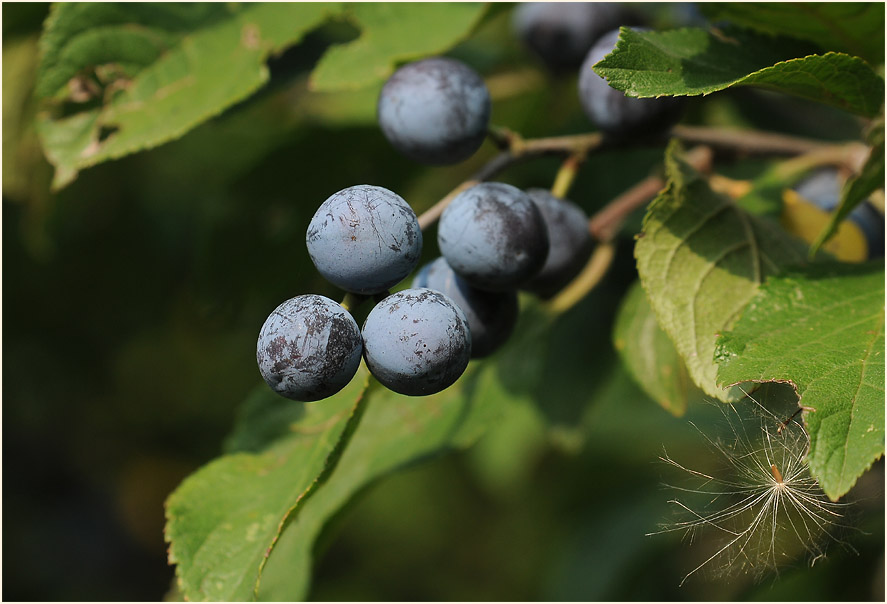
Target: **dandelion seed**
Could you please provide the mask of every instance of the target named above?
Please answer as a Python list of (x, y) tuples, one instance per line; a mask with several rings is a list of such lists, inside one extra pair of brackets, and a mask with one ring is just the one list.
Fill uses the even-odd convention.
[(664, 452), (660, 460), (688, 475), (694, 484), (686, 487), (665, 485), (700, 501), (696, 503), (674, 499), (669, 502), (675, 506), (682, 518), (648, 535), (682, 531), (691, 544), (701, 531), (709, 531), (723, 538), (716, 550), (682, 579), (681, 584), (703, 568), (717, 575), (752, 573), (757, 579), (806, 554), (811, 565), (825, 556), (827, 544), (834, 541), (855, 552), (853, 548), (837, 536), (848, 527), (841, 512), (849, 504), (830, 502), (810, 473), (805, 459), (810, 447), (809, 436), (797, 417), (802, 408), (786, 420), (773, 414), (751, 396), (734, 405), (719, 404), (725, 420), (726, 437), (714, 438), (691, 423), (724, 467), (710, 474), (682, 465)]

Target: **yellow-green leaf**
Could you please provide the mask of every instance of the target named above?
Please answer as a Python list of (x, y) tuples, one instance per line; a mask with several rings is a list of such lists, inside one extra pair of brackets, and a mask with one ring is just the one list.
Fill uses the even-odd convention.
[(639, 282), (636, 282), (625, 296), (614, 326), (613, 338), (615, 347), (632, 377), (650, 397), (675, 416), (682, 416), (686, 409), (689, 396), (693, 386), (684, 363), (667, 334), (661, 329)]
[(42, 58), (38, 76), (37, 93), (47, 104), (36, 124), (47, 156), (56, 169), (54, 188), (60, 188), (73, 181), (79, 170), (172, 140), (256, 91), (268, 78), (267, 57), (296, 42), (338, 8), (337, 4), (305, 3), (186, 4), (73, 3), (54, 5), (41, 39)]
[[(175, 564), (180, 590), (189, 601), (244, 601), (253, 599), (262, 569), (288, 518), (315, 493), (319, 484), (334, 467), (363, 411), (368, 387), (368, 373), (362, 367), (359, 374), (343, 391), (319, 404), (298, 403), (281, 398), (263, 384), (248, 401), (247, 407), (262, 410), (256, 415), (262, 422), (247, 418), (245, 431), (234, 438), (233, 446), (247, 449), (218, 458), (186, 479), (168, 499), (166, 507), (166, 539), (170, 542), (169, 561)], [(268, 433), (270, 426), (263, 416), (276, 418), (275, 432)]]
[(384, 81), (394, 70), (398, 62), (444, 52), (466, 37), (484, 14), (487, 5), (480, 3), (463, 2), (455, 3), (382, 3), (372, 2), (351, 4), (349, 15), (361, 31), (360, 37), (350, 42), (330, 49), (321, 59), (312, 74), (310, 83), (313, 90), (326, 91), (363, 88)]

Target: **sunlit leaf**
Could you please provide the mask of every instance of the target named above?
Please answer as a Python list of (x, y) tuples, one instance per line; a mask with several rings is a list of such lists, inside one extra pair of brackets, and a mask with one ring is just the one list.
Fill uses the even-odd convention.
[(343, 391), (318, 405), (286, 401), (263, 386), (248, 403), (277, 418), (274, 440), (269, 440), (268, 421), (248, 421), (249, 425), (233, 438), (232, 446), (255, 450), (234, 453), (217, 459), (186, 479), (167, 500), (166, 538), (170, 543), (169, 560), (175, 564), (181, 592), (189, 601), (241, 601), (253, 599), (261, 570), (286, 521), (298, 506), (312, 495), (327, 472), (332, 470), (353, 429), (363, 413), (368, 381), (367, 371), (362, 368), (358, 375)]
[(717, 340), (718, 383), (732, 384), (744, 381), (790, 381), (800, 396), (800, 404), (805, 407), (804, 420), (811, 436), (811, 446), (808, 458), (811, 470), (826, 493), (834, 500), (845, 494), (868, 467), (884, 453), (885, 396), (884, 321), (884, 266), (879, 262), (862, 265), (816, 264), (805, 270), (770, 278), (751, 301), (739, 321)]
[(41, 39), (42, 59), (38, 76), (37, 94), (49, 104), (37, 122), (47, 157), (57, 170), (53, 185), (58, 189), (71, 182), (82, 169), (175, 139), (257, 90), (269, 77), (266, 58), (295, 43), (337, 9), (338, 4), (310, 3), (194, 4), (62, 3), (54, 6)]
[(635, 97), (682, 96), (705, 95), (736, 86), (756, 86), (824, 103), (868, 117), (874, 117), (882, 106), (884, 95), (884, 81), (865, 61), (849, 55), (831, 52), (821, 55), (810, 55), (803, 46), (795, 43), (740, 31), (732, 31), (727, 35), (718, 35), (708, 30), (691, 28), (660, 32), (644, 32), (623, 28), (615, 50), (593, 67), (596, 72), (607, 79), (610, 85)]
[(330, 49), (319, 62), (311, 76), (312, 90), (325, 91), (362, 88), (384, 81), (394, 70), (398, 62), (444, 52), (466, 37), (484, 14), (486, 7), (483, 3), (398, 3), (356, 3), (351, 5), (349, 15), (361, 30), (361, 35), (353, 41)]

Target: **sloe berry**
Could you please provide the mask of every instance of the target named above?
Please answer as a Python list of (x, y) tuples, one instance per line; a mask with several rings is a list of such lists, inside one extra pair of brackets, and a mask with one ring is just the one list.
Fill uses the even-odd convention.
[(393, 391), (410, 396), (429, 395), (440, 391), (451, 385), (461, 376), (468, 364), (471, 352), (470, 332), (464, 312), (443, 293), (424, 288), (402, 290), (385, 298), (370, 311), (363, 326), (364, 355), (368, 368), (378, 381)]
[(437, 57), (414, 62), (401, 67), (388, 79), (380, 94), (377, 109), (378, 122), (385, 136), (398, 151), (419, 163), (437, 165), (457, 163), (471, 156), (481, 145), (486, 135), (491, 111), (490, 96), (483, 79), (473, 70), (461, 62), (447, 58)]
[(601, 2), (527, 2), (518, 5), (513, 14), (513, 27), (523, 43), (539, 56), (551, 71), (556, 72), (575, 69), (579, 66), (594, 43), (601, 35), (619, 26), (633, 23), (634, 19), (619, 3)]
[(319, 295), (309, 294), (294, 297), (279, 305), (270, 315), (261, 328), (257, 344), (257, 361), (262, 377), (275, 392), (287, 398), (308, 402), (325, 398), (341, 390), (354, 376), (360, 363), (362, 348), (361, 335), (357, 324), (349, 313), (333, 300)]
[(438, 241), (441, 252), (451, 267), (464, 279), (476, 288), (491, 291), (502, 291), (517, 288), (540, 270), (545, 262), (549, 246), (547, 230), (538, 208), (522, 190), (504, 183), (489, 182), (476, 185), (457, 195), (443, 212), (438, 224)]
[(543, 298), (550, 298), (576, 277), (586, 264), (593, 248), (593, 241), (589, 232), (587, 215), (579, 206), (568, 200), (556, 197), (544, 189), (527, 189), (527, 194), (539, 209), (547, 229), (550, 247), (546, 262), (540, 271), (522, 286), (524, 290), (532, 292)]
[(372, 294), (382, 292), (404, 279), (417, 265), (422, 247), (423, 238), (415, 213), (401, 197), (384, 188), (370, 185), (356, 185), (340, 191), (324, 201), (311, 220), (306, 238), (309, 255), (317, 269), (327, 280), (346, 291), (361, 294)]
[(517, 321), (519, 308), (517, 295), (515, 291), (501, 292), (488, 292), (472, 287), (455, 273), (442, 256), (421, 268), (411, 284), (415, 288), (424, 287), (443, 293), (459, 306), (465, 314), (471, 334), (471, 358), (482, 358), (492, 353), (506, 341), (512, 332)]

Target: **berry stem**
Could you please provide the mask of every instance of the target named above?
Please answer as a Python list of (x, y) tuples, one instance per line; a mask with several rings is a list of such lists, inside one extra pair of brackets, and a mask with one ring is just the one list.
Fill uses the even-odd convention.
[(566, 197), (575, 179), (582, 164), (585, 160), (586, 154), (584, 151), (578, 151), (567, 157), (562, 164), (556, 176), (553, 184), (551, 190), (552, 195), (562, 199)]
[(491, 179), (505, 169), (517, 163), (538, 157), (550, 155), (584, 155), (602, 146), (603, 137), (598, 133), (524, 140), (520, 135), (505, 128), (490, 127), (489, 136), (497, 146), (506, 146), (506, 148), (484, 165), (470, 178), (459, 185), (418, 217), (419, 226), (423, 231), (436, 222), (447, 206), (458, 194), (472, 186)]
[(569, 309), (584, 298), (603, 278), (611, 265), (615, 255), (615, 247), (612, 243), (607, 242), (598, 244), (585, 267), (580, 274), (550, 301), (547, 306), (550, 311), (556, 314), (562, 313)]
[(501, 150), (509, 150), (514, 146), (515, 142), (521, 138), (519, 134), (505, 127), (489, 125), (487, 136), (494, 145)]
[(353, 314), (360, 305), (369, 298), (369, 296), (352, 293), (346, 293), (340, 305), (347, 311)]
[[(645, 204), (657, 194), (665, 185), (665, 181), (659, 175), (653, 175), (638, 183), (614, 199), (592, 217), (589, 221), (589, 229), (592, 235), (599, 243), (582, 272), (555, 297), (547, 306), (554, 313), (564, 312), (580, 301), (602, 280), (615, 258), (615, 247), (613, 241), (626, 217), (632, 212)], [(700, 146), (690, 150), (687, 155), (688, 162), (696, 169), (702, 171), (710, 171), (712, 161), (712, 152), (708, 147)], [(561, 171), (571, 162), (569, 158)], [(553, 186), (552, 193), (557, 195)], [(556, 179), (555, 187), (559, 186)]]

